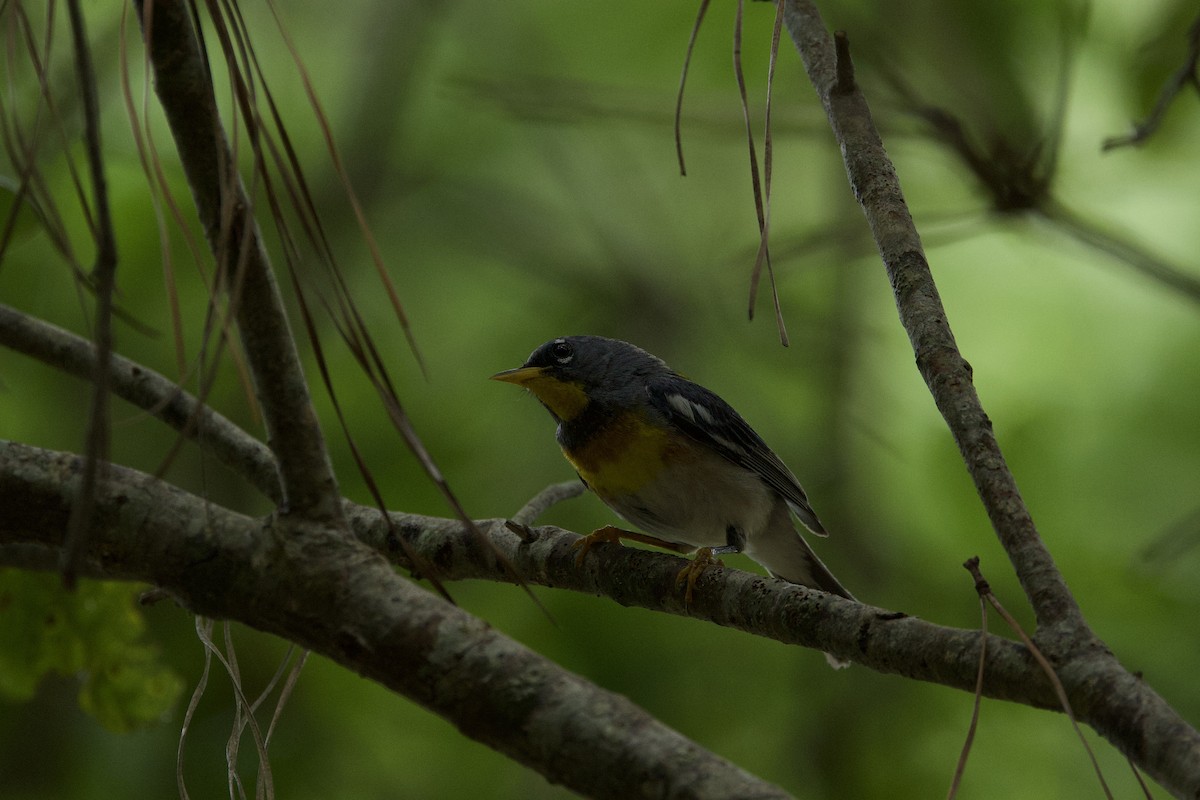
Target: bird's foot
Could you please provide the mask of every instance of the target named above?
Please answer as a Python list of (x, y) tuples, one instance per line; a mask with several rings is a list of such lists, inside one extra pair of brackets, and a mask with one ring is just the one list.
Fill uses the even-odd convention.
[(579, 538), (570, 546), (577, 551), (576, 560), (576, 565), (582, 565), (588, 551), (598, 543), (611, 543), (620, 544), (620, 538), (631, 533), (614, 526), (607, 525)]
[(698, 550), (695, 557), (677, 574), (676, 581), (677, 588), (682, 584), (686, 584), (685, 593), (685, 605), (692, 604), (695, 584), (704, 572), (711, 566), (720, 566), (722, 562), (714, 556), (714, 548), (704, 547)]
[(576, 564), (581, 566), (586, 555), (593, 546), (599, 543), (613, 543), (620, 544), (621, 538), (679, 552), (687, 552), (690, 548), (685, 545), (681, 545), (663, 540), (646, 534), (630, 531), (611, 525), (607, 525), (577, 539), (570, 547), (579, 551), (576, 557)]

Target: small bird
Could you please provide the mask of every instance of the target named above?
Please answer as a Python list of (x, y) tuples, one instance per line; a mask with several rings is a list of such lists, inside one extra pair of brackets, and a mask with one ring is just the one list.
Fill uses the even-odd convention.
[(793, 513), (813, 535), (828, 536), (797, 479), (753, 429), (730, 405), (710, 390), (679, 375), (660, 359), (625, 341), (589, 335), (558, 338), (539, 346), (522, 366), (493, 375), (492, 379), (521, 386), (536, 396), (557, 422), (557, 442), (585, 485), (620, 516), (654, 535), (644, 536), (607, 525), (579, 541), (580, 561), (594, 543), (628, 538), (684, 553), (698, 551), (695, 560), (679, 574), (686, 582), (689, 603), (696, 578), (720, 555), (744, 552), (778, 578), (854, 599), (820, 560), (792, 524)]

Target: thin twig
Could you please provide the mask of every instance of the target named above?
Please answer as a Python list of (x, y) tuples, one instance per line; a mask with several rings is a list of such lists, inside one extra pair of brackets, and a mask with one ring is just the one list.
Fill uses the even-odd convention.
[[(844, 160), (849, 183), (864, 212), (893, 289), (899, 315), (916, 357), (916, 364), (956, 442), (998, 538), (1009, 557), (1056, 659), (1076, 659), (1088, 668), (1084, 682), (1072, 671), (1071, 691), (1086, 702), (1085, 720), (1154, 778), (1180, 796), (1193, 796), (1200, 792), (1200, 736), (1169, 704), (1121, 665), (1089, 628), (1075, 599), (1032, 520), (973, 385), (971, 368), (957, 347), (901, 187), (861, 91), (842, 94), (831, 91), (836, 84), (836, 49), (812, 0), (778, 0), (786, 5), (785, 23), (823, 105)], [(989, 665), (988, 683), (994, 679), (994, 665)]]
[(1144, 248), (1122, 239), (1111, 224), (1092, 223), (1053, 198), (1049, 198), (1038, 208), (1044, 219), (1075, 240), (1132, 269), (1143, 276), (1179, 293), (1194, 303), (1200, 303), (1200, 279), (1188, 271), (1175, 266), (1155, 256)]
[(556, 504), (579, 496), (584, 493), (585, 488), (582, 482), (577, 480), (553, 484), (545, 488), (532, 498), (509, 519), (514, 523), (521, 526), (529, 526), (548, 509)]
[(1142, 144), (1157, 131), (1164, 119), (1168, 109), (1176, 97), (1189, 85), (1200, 90), (1200, 76), (1197, 71), (1200, 60), (1200, 17), (1196, 17), (1188, 29), (1188, 48), (1184, 62), (1169, 78), (1164, 85), (1149, 116), (1140, 123), (1135, 124), (1131, 133), (1107, 138), (1102, 145), (1102, 151), (1108, 151), (1119, 147)]
[(1051, 683), (1062, 709), (1070, 721), (1092, 764), (1106, 797), (1112, 800), (1114, 799), (1104, 778), (1098, 762), (1079, 725), (1063, 685), (1052, 665), (1033, 641), (1025, 632), (1021, 626), (1002, 605), (990, 589), (990, 585), (981, 573), (978, 557), (973, 557), (964, 563), (964, 567), (969, 571), (975, 580), (977, 593), (992, 605), (1014, 632), (1018, 635)]
[(981, 594), (979, 598), (981, 615), (980, 638), (980, 653), (973, 704), (972, 714), (968, 730), (953, 777), (951, 786), (947, 796), (947, 800), (953, 800), (957, 795), (966, 766), (978, 725), (984, 683), (988, 636), (987, 637), (988, 623), (987, 604)]
[[(273, 454), (267, 446), (157, 372), (114, 353), (111, 358), (107, 381), (111, 391), (117, 396), (151, 414), (199, 445), (274, 501), (282, 501), (281, 488)], [(96, 353), (90, 341), (0, 303), (0, 345), (25, 354), (59, 370), (83, 379), (91, 379), (96, 369)]]

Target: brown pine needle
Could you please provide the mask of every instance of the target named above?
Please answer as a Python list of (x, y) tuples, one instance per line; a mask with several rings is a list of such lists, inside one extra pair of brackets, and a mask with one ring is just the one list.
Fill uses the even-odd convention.
[[(768, 70), (766, 105), (764, 127), (764, 173), (765, 205), (759, 253), (767, 267), (778, 332), (782, 346), (790, 346), (781, 307), (777, 284), (767, 251), (769, 238), (773, 165), (773, 142), (771, 116), (773, 105), (773, 85), (783, 21), (783, 3), (778, 3), (772, 37)], [(757, 276), (762, 264), (757, 256), (752, 282), (757, 282)]]
[[(760, 234), (760, 243), (752, 273), (748, 306), (748, 318), (753, 320), (755, 301), (762, 268), (765, 263), (771, 284), (776, 314), (782, 344), (787, 345), (788, 339), (783, 323), (769, 252), (768, 237), (767, 201), (764, 197), (763, 180), (760, 173), (748, 102), (748, 95), (741, 57), (743, 32), (744, 0), (738, 0), (735, 15), (733, 43), (733, 64), (744, 121), (756, 215)], [(777, 12), (771, 65), (773, 75), (774, 59), (782, 26), (782, 10)], [(769, 199), (769, 188), (766, 194)]]
[(959, 759), (953, 776), (952, 783), (947, 796), (947, 800), (953, 800), (957, 795), (965, 771), (966, 765), (977, 729), (980, 713), (985, 666), (986, 662), (988, 637), (987, 632), (988, 625), (987, 604), (982, 596), (980, 596), (981, 623), (980, 636), (981, 646), (971, 720)]
[(361, 233), (371, 255), (375, 268), (422, 374), (427, 374), (426, 365), (419, 349), (407, 315), (403, 308), (393, 281), (387, 271), (381, 250), (344, 166), (333, 136), (332, 128), (317, 95), (308, 71), (290, 34), (281, 19), (277, 5), (271, 0), (268, 5), (277, 22), (277, 27), (292, 56), (316, 119), (324, 137), (331, 161), (360, 228)]
[[(383, 496), (351, 433), (349, 425), (335, 389), (335, 385), (329, 370), (315, 322), (299, 280), (293, 268), (291, 275), (298, 306), (314, 355), (318, 370), (359, 472), (389, 528), (389, 532), (394, 534)], [(401, 537), (393, 536), (394, 540), (399, 542), (414, 570), (430, 581), (435, 590), (448, 602), (453, 603), (453, 599), (433, 568)], [(339, 326), (345, 340), (354, 349), (348, 334)], [(423, 463), (427, 472), (429, 467)]]
[(1094, 753), (1080, 729), (1065, 690), (1053, 667), (1015, 619), (1007, 611), (991, 591), (989, 582), (983, 577), (979, 567), (979, 557), (973, 557), (963, 564), (975, 579), (977, 592), (992, 605), (1005, 621), (1021, 639), (1050, 681), (1062, 707), (1090, 759), (1106, 798), (1113, 800), (1113, 796), (1106, 782)]
[(1148, 800), (1153, 800), (1153, 796), (1148, 786), (1143, 779), (1141, 772), (1133, 761), (1133, 760), (1127, 757), (1127, 761), (1142, 792), (1144, 797)]
[(674, 119), (674, 135), (681, 176), (686, 176), (686, 170), (682, 144), (681, 125), (682, 107), (686, 82), (696, 40), (711, 0), (702, 0), (689, 39), (682, 69), (676, 103)]
[[(760, 252), (765, 249), (761, 244), (761, 237), (766, 223), (761, 180), (748, 103), (748, 95), (741, 56), (744, 7), (744, 0), (738, 0), (736, 9), (733, 42), (733, 64), (743, 116), (749, 155), (749, 162), (756, 215), (760, 232)], [(754, 307), (753, 297), (757, 287), (757, 277), (752, 274), (751, 300), (748, 312), (752, 320)], [(763, 257), (769, 262), (769, 253), (764, 253)]]

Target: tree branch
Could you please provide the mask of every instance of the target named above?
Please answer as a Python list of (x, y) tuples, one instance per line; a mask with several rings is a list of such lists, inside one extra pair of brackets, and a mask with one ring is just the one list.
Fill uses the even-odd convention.
[(179, 0), (136, 1), (155, 81), (155, 89), (169, 122), (200, 219), (224, 277), (231, 283), (231, 300), (265, 417), (270, 447), (278, 457), (284, 502), (281, 508), (300, 517), (333, 522), (341, 515), (337, 485), (282, 302), (250, 200), (241, 181), (220, 120), (205, 57), (200, 50), (186, 2)]
[[(271, 520), (264, 522), (222, 509), (144, 474), (110, 464), (109, 481), (98, 489), (91, 549), (80, 574), (147, 581), (169, 592), (191, 611), (211, 617), (233, 619), (293, 641), (405, 695), (455, 723), (462, 732), (582, 794), (610, 798), (785, 798), (787, 794), (703, 749), (657, 721), (623, 697), (598, 688), (509, 639), (486, 623), (403, 580), (380, 555), (334, 528), (293, 520), (285, 533)], [(0, 441), (0, 543), (20, 545), (26, 554), (39, 547), (57, 547), (78, 487), (80, 457)], [(297, 524), (305, 526), (303, 537), (290, 535)]]
[[(1076, 602), (1039, 535), (1007, 465), (973, 385), (971, 368), (957, 347), (894, 168), (886, 154), (861, 90), (846, 77), (851, 66), (843, 62), (839, 67), (835, 48), (815, 6), (807, 0), (778, 0), (785, 4), (785, 23), (826, 112), (843, 156), (850, 184), (862, 207), (890, 279), (902, 324), (908, 334), (921, 373), (958, 446), (997, 535), (1038, 618), (1036, 640), (1055, 665), (1078, 715), (1181, 798), (1200, 796), (1200, 736), (1136, 677), (1127, 672), (1089, 629)], [(1106, 686), (1107, 697), (1091, 690), (1098, 683)]]
[[(508, 530), (502, 520), (484, 520), (477, 524), (529, 582), (603, 596), (623, 604), (700, 619), (786, 643), (815, 648), (875, 670), (974, 692), (981, 639), (978, 631), (953, 629), (910, 617), (902, 617), (802, 587), (732, 569), (710, 570), (701, 577), (693, 604), (684, 607), (674, 582), (682, 562), (678, 556), (623, 547), (594, 547), (581, 570), (575, 563), (577, 535), (552, 527), (532, 528), (524, 539)], [(1137, 675), (1125, 671), (1105, 649), (1077, 655), (1058, 672), (1078, 719), (1093, 727), (1133, 761), (1180, 797), (1194, 798), (1200, 789), (1200, 735)], [(410, 515), (393, 515), (395, 528), (448, 579), (509, 580), (490, 550), (458, 534), (454, 522)], [(997, 699), (1061, 711), (1054, 690), (1026, 648), (1009, 639), (989, 635), (983, 694)], [(386, 527), (369, 508), (347, 510), (358, 537), (386, 552)]]
[(883, 147), (865, 99), (856, 84), (847, 91), (835, 91), (838, 73), (834, 46), (814, 5), (806, 0), (780, 0), (786, 3), (785, 23), (802, 58), (842, 150), (850, 184), (863, 209), (893, 288), (902, 324), (909, 336), (919, 369), (953, 435), (1000, 540), (1037, 615), (1040, 628), (1064, 624), (1078, 628), (1078, 638), (1090, 637), (1077, 605), (1036, 530), (1002, 454), (973, 385), (971, 367), (959, 352), (894, 168)]
[[(485, 624), (400, 579), (371, 548), (389, 551), (387, 528), (376, 509), (346, 503), (347, 516), (365, 547), (317, 525), (300, 537), (282, 535), (273, 525), (234, 514), (133, 470), (111, 466), (112, 478), (98, 499), (96, 539), (80, 570), (86, 576), (148, 581), (170, 592), (196, 613), (237, 620), (316, 650), (443, 715), (473, 737), (553, 779), (577, 788), (607, 786), (598, 796), (639, 796), (627, 785), (594, 784), (597, 774), (556, 762), (554, 754), (539, 751), (543, 727), (531, 734), (527, 721), (553, 725), (555, 733), (599, 748), (588, 757), (612, 770), (626, 770), (627, 747), (636, 747), (650, 762), (665, 755), (644, 750), (631, 736), (623, 746), (604, 738), (623, 726), (651, 726), (653, 744), (717, 770), (695, 746), (635, 709), (490, 631)], [(493, 542), (492, 548), (462, 534), (460, 520), (394, 514), (394, 528), (446, 578), (512, 581), (496, 550), (509, 559), (529, 582), (607, 596), (619, 603), (689, 616), (784, 642), (827, 651), (875, 670), (974, 691), (980, 632), (947, 628), (734, 569), (709, 570), (700, 580), (695, 601), (685, 608), (674, 585), (681, 561), (676, 556), (621, 547), (595, 548), (581, 569), (575, 564), (574, 534), (551, 527), (533, 528), (526, 539), (512, 533), (500, 519), (478, 522)], [(1093, 727), (1180, 797), (1191, 796), (1200, 785), (1200, 736), (1137, 676), (1107, 667), (1111, 657), (1102, 652), (1059, 669), (1078, 718)], [(8, 512), (0, 521), (0, 562), (31, 568), (53, 568), (63, 521), (77, 490), (80, 457), (0, 441), (0, 502)], [(1059, 708), (1052, 688), (1021, 644), (989, 635), (984, 694), (1049, 710)], [(595, 729), (566, 711), (550, 712), (560, 702), (607, 708)], [(469, 652), (473, 660), (443, 686), (429, 686), (438, 664), (456, 663)], [(480, 686), (497, 687), (485, 711), (479, 707)], [(425, 639), (447, 626), (453, 643)], [(481, 718), (510, 721), (509, 727), (492, 727)], [(521, 674), (536, 676), (537, 688), (523, 685)], [(546, 703), (528, 710), (532, 696)]]
[[(980, 639), (979, 631), (955, 629), (832, 596), (816, 590), (732, 568), (709, 569), (699, 578), (693, 602), (686, 605), (675, 581), (684, 560), (676, 555), (620, 546), (593, 547), (582, 566), (576, 563), (578, 534), (551, 526), (529, 528), (525, 537), (511, 531), (502, 518), (476, 522), (500, 552), (510, 560), (529, 583), (606, 597), (626, 607), (638, 607), (706, 621), (784, 643), (825, 651), (877, 671), (973, 691)], [(477, 579), (511, 581), (491, 551), (462, 536), (454, 520), (393, 513), (394, 528), (448, 580)], [(985, 691), (988, 696), (1051, 710), (1057, 707), (1049, 682), (1040, 679), (1026, 648), (1012, 641), (992, 636), (989, 640), (989, 678)], [(348, 505), (347, 514), (358, 538), (407, 567), (402, 556), (386, 545), (387, 527), (372, 508)]]
[[(276, 503), (282, 502), (282, 491), (274, 457), (267, 446), (157, 372), (112, 353), (107, 380), (109, 389), (119, 397), (154, 416), (198, 444)], [(57, 369), (85, 380), (94, 380), (96, 365), (96, 350), (87, 339), (0, 303), (0, 345), (25, 354)]]
[[(787, 593), (794, 590), (806, 601), (821, 595), (735, 570), (713, 571), (699, 582), (724, 578), (739, 590), (730, 593), (730, 586), (702, 595), (699, 602), (684, 606), (673, 584), (680, 565), (676, 556), (623, 548), (597, 549), (580, 570), (571, 546), (579, 535), (551, 527), (532, 528), (525, 537), (513, 535), (502, 519), (477, 522), (494, 545), (490, 548), (474, 537), (463, 537), (460, 520), (394, 513), (390, 515), (396, 531), (446, 579), (483, 579), (508, 583), (513, 578), (496, 555), (507, 557), (527, 580), (545, 586), (610, 597), (621, 605), (642, 607), (702, 619), (786, 643), (818, 648), (884, 671), (970, 690), (978, 636), (974, 631), (958, 631), (911, 619), (901, 625), (870, 607), (841, 603), (849, 612), (835, 622), (823, 604), (799, 603)], [(161, 375), (114, 354), (110, 384), (117, 395), (152, 414), (214, 454), (220, 460), (269, 494), (278, 490), (273, 457), (264, 445)], [(85, 379), (92, 365), (93, 351), (85, 339), (0, 305), (0, 343)], [(999, 640), (992, 647), (1012, 666), (993, 670), (990, 696), (1054, 709), (1053, 696), (1030, 693), (1028, 660), (1019, 646)], [(412, 569), (377, 509), (344, 501), (345, 514), (356, 537), (402, 566)], [(513, 516), (519, 524), (530, 525), (548, 504), (579, 494), (580, 484), (576, 481), (547, 488)], [(904, 632), (915, 627), (915, 636)]]
[[(397, 532), (446, 579), (476, 579), (510, 582), (512, 577), (496, 555), (507, 557), (528, 581), (551, 587), (610, 597), (617, 602), (702, 619), (786, 643), (818, 648), (883, 671), (970, 690), (979, 634), (945, 628), (914, 620), (886, 620), (880, 610), (841, 602), (847, 612), (835, 620), (822, 603), (806, 602), (821, 595), (735, 570), (712, 571), (699, 583), (724, 577), (725, 585), (719, 592), (702, 593), (698, 602), (686, 607), (675, 590), (675, 577), (680, 567), (678, 557), (627, 548), (596, 549), (581, 570), (575, 562), (577, 534), (548, 526), (529, 530), (527, 537), (514, 536), (501, 519), (477, 522), (493, 544), (490, 548), (474, 537), (463, 537), (460, 520), (394, 513), (390, 516)], [(263, 444), (159, 374), (114, 354), (110, 382), (114, 392), (198, 443), (270, 496), (279, 489), (273, 457)], [(0, 343), (81, 378), (89, 377), (95, 355), (87, 340), (0, 304)], [(1029, 663), (1021, 647), (999, 639), (993, 646), (997, 656), (988, 695), (1054, 709), (1053, 696), (1031, 693)], [(408, 569), (414, 568), (390, 537), (390, 531), (377, 509), (344, 501), (345, 513), (357, 538)], [(579, 494), (579, 482), (551, 486), (513, 516), (519, 524), (530, 525), (548, 504)], [(29, 551), (23, 550), (19, 565), (28, 566)], [(0, 559), (14, 563), (15, 551)], [(788, 595), (793, 589), (803, 601)]]
[[(978, 631), (958, 630), (898, 615), (734, 569), (711, 570), (701, 577), (695, 602), (685, 607), (674, 587), (681, 560), (676, 555), (619, 547), (592, 549), (582, 568), (576, 564), (575, 533), (552, 527), (526, 528), (524, 537), (511, 532), (502, 518), (476, 522), (492, 545), (462, 535), (460, 520), (394, 513), (390, 530), (377, 509), (343, 500), (345, 515), (356, 537), (397, 564), (411, 568), (389, 531), (393, 530), (448, 580), (477, 579), (511, 583), (512, 575), (496, 554), (508, 559), (528, 583), (607, 597), (624, 606), (634, 606), (695, 618), (783, 642), (826, 651), (876, 670), (973, 692), (980, 640)], [(1191, 764), (1175, 785), (1200, 784), (1200, 737), (1148, 685), (1119, 667), (1103, 649), (1059, 672), (1079, 718), (1094, 727), (1166, 785), (1174, 785), (1147, 763), (1154, 757), (1177, 767)], [(274, 467), (269, 450), (235, 425), (206, 407), (199, 412), (202, 425), (187, 428), (199, 402), (163, 377), (114, 354), (111, 384), (115, 393), (194, 438), (242, 475), (255, 476), (269, 489)], [(80, 377), (87, 377), (92, 351), (85, 340), (0, 305), (0, 342)], [(991, 635), (984, 693), (991, 697), (1048, 709), (1059, 709), (1053, 691), (1021, 644)], [(0, 520), (0, 563), (27, 568), (54, 568), (60, 543), (50, 535), (39, 543), (11, 537)], [(86, 575), (157, 582), (146, 564), (135, 570), (118, 562), (91, 559), (82, 568)], [(557, 485), (540, 494), (518, 513), (526, 525), (548, 499), (575, 494), (569, 485)], [(0, 444), (0, 483), (11, 478), (12, 466)], [(19, 491), (7, 507), (20, 516)], [(232, 610), (225, 615), (256, 625)], [(34, 449), (7, 444), (17, 452)]]
[(1200, 90), (1200, 72), (1197, 67), (1200, 62), (1200, 15), (1190, 24), (1187, 35), (1188, 48), (1183, 62), (1164, 84), (1149, 116), (1142, 121), (1134, 124), (1132, 132), (1128, 134), (1110, 137), (1104, 140), (1101, 150), (1106, 151), (1124, 146), (1142, 144), (1157, 131), (1175, 98), (1189, 86)]

